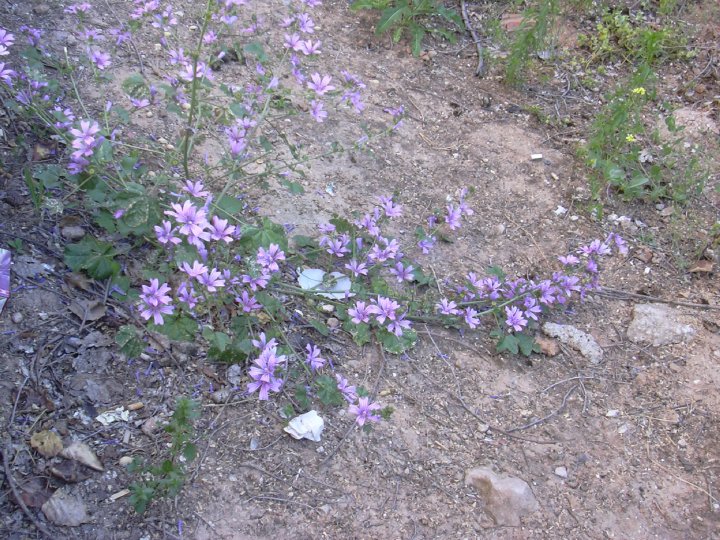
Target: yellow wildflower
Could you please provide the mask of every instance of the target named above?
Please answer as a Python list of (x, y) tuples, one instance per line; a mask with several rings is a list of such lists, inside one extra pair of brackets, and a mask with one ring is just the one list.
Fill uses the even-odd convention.
[(636, 141), (636, 137), (632, 134), (627, 134), (626, 138), (626, 141), (631, 143)]
[(635, 87), (637, 88), (633, 88), (632, 92), (633, 94), (642, 95), (644, 96), (646, 93), (646, 91), (644, 87)]

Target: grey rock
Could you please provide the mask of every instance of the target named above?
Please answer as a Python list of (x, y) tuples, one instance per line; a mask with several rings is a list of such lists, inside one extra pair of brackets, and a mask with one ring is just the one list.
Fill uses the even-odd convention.
[(81, 498), (69, 494), (63, 491), (63, 489), (57, 489), (49, 500), (44, 503), (41, 508), (47, 519), (57, 525), (74, 527), (80, 525), (89, 521), (85, 504)]
[(67, 240), (73, 241), (78, 240), (84, 237), (86, 233), (84, 229), (80, 226), (66, 226), (61, 229), (61, 235)]
[(538, 510), (539, 505), (529, 485), (521, 479), (515, 477), (498, 475), (490, 467), (479, 467), (467, 471), (465, 477), (465, 484), (475, 488), (483, 502), (485, 511), (490, 515), (497, 525), (504, 526), (519, 526), (521, 517)]
[(566, 478), (568, 477), (568, 473), (567, 468), (563, 466), (560, 466), (556, 468), (555, 467), (554, 474), (561, 478)]
[(664, 304), (637, 304), (634, 308), (633, 318), (627, 330), (627, 337), (631, 342), (643, 344), (650, 344), (656, 347), (689, 341), (696, 333), (695, 329), (679, 320), (676, 310)]
[(546, 335), (557, 338), (563, 343), (578, 351), (593, 364), (599, 364), (603, 358), (603, 351), (592, 336), (571, 325), (564, 325), (548, 322), (543, 325), (543, 331)]
[(243, 368), (238, 364), (233, 364), (228, 368), (227, 373), (227, 380), (231, 385), (236, 387), (242, 385), (243, 374)]

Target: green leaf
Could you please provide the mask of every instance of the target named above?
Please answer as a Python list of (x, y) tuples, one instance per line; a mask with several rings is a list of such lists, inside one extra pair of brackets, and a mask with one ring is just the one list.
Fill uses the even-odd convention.
[(268, 59), (268, 58), (261, 43), (256, 41), (245, 44), (243, 47), (243, 51), (246, 55), (250, 55), (256, 57), (261, 63), (265, 63)]
[(148, 92), (145, 80), (140, 73), (134, 73), (125, 79), (121, 85), (124, 91), (132, 97), (137, 98), (144, 96)]
[(304, 187), (300, 183), (292, 181), (285, 179), (281, 180), (281, 185), (287, 189), (291, 194), (296, 195), (300, 195), (305, 193)]
[(188, 317), (181, 315), (165, 315), (163, 325), (157, 325), (150, 323), (151, 330), (159, 332), (165, 335), (172, 340), (183, 341), (193, 341), (196, 337), (198, 329), (198, 325), (196, 321)]
[(197, 456), (197, 449), (195, 445), (191, 443), (187, 443), (183, 449), (183, 455), (187, 461), (193, 461)]
[(399, 337), (384, 328), (380, 328), (377, 333), (378, 338), (386, 351), (395, 354), (400, 354), (408, 350), (414, 346), (417, 340), (417, 333), (413, 330), (405, 330), (401, 336)]
[(294, 244), (296, 248), (309, 248), (316, 249), (319, 247), (316, 240), (312, 237), (301, 235), (295, 235), (292, 239)]
[(315, 382), (317, 389), (317, 393), (318, 397), (323, 404), (327, 406), (338, 406), (344, 404), (344, 399), (342, 394), (338, 389), (336, 380), (327, 375), (324, 375), (317, 378)]
[[(295, 389), (295, 399), (300, 408), (305, 411), (310, 409), (312, 403), (308, 395), (307, 388), (302, 384), (298, 384)], [(293, 409), (292, 413), (293, 415), (295, 411)]]
[(329, 327), (324, 323), (318, 320), (312, 320), (308, 321), (320, 334), (324, 336), (328, 336), (330, 333)]
[(344, 323), (343, 327), (351, 334), (356, 345), (361, 346), (370, 342), (370, 329), (368, 324), (362, 323), (356, 325), (349, 320)]
[(530, 356), (534, 352), (540, 352), (540, 347), (535, 341), (533, 336), (522, 333), (517, 333), (516, 336), (518, 343), (520, 352), (525, 356)]
[(422, 42), (425, 35), (425, 29), (421, 25), (417, 24), (413, 24), (410, 26), (411, 42), (411, 51), (414, 56), (419, 56), (422, 51)]
[(376, 28), (376, 34), (380, 35), (392, 28), (400, 25), (405, 17), (410, 17), (412, 14), (411, 10), (406, 6), (398, 5), (400, 6), (393, 6), (389, 7), (382, 12), (381, 17)]
[(519, 340), (515, 335), (511, 334), (507, 334), (499, 341), (496, 347), (496, 351), (499, 353), (505, 351), (507, 351), (515, 355), (517, 355), (519, 351)]
[(136, 512), (140, 514), (144, 513), (155, 494), (155, 489), (149, 485), (143, 482), (137, 482), (130, 485), (129, 488), (131, 495), (129, 499), (129, 502)]
[(61, 185), (59, 179), (65, 176), (63, 169), (59, 165), (53, 164), (44, 166), (37, 170), (33, 174), (34, 178), (40, 180), (45, 189), (50, 189), (58, 187)]
[(85, 237), (81, 242), (67, 245), (64, 251), (64, 262), (74, 271), (86, 271), (90, 277), (101, 280), (119, 274), (121, 269), (120, 264), (112, 258), (116, 253), (112, 245), (106, 242), (102, 242), (90, 237)]
[(120, 351), (129, 359), (138, 358), (144, 349), (144, 344), (138, 335), (138, 333), (135, 327), (128, 325), (123, 325), (120, 328), (115, 338), (116, 343), (120, 346)]

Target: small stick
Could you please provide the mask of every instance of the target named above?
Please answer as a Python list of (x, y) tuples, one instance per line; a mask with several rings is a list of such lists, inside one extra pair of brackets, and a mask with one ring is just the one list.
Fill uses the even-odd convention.
[(7, 481), (15, 498), (16, 503), (19, 505), (23, 512), (31, 521), (36, 528), (49, 539), (55, 538), (37, 519), (30, 511), (21, 498), (14, 478), (11, 471), (9, 463), (9, 450), (11, 442), (8, 436), (6, 437), (2, 449), (4, 470)]
[(485, 71), (483, 49), (478, 36), (470, 21), (467, 10), (467, 6), (465, 0), (461, 0), (461, 8), (463, 20), (467, 28), (470, 33), (477, 50), (478, 58), (478, 63), (474, 74), (479, 77), (483, 76)]
[(594, 294), (612, 298), (628, 299), (628, 298), (645, 300), (672, 305), (699, 309), (716, 310), (720, 310), (720, 306), (707, 304), (702, 304), (664, 299), (657, 297), (642, 294), (632, 293), (607, 287), (603, 287), (599, 290), (594, 292)]

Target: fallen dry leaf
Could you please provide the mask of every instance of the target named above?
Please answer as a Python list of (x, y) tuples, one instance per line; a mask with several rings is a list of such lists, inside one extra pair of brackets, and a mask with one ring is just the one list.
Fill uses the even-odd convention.
[(47, 458), (54, 457), (63, 450), (63, 445), (59, 436), (55, 433), (50, 431), (45, 430), (33, 434), (30, 441), (31, 446), (43, 456)]
[(714, 263), (713, 261), (703, 259), (697, 261), (688, 271), (692, 273), (709, 273), (713, 271)]
[(65, 458), (74, 460), (95, 470), (100, 471), (104, 471), (102, 464), (87, 444), (75, 441), (60, 453), (60, 456)]
[(86, 322), (95, 321), (105, 316), (106, 308), (104, 304), (97, 300), (76, 300), (69, 305), (68, 309), (80, 319)]
[(34, 477), (18, 486), (19, 490), (19, 495), (26, 506), (33, 508), (39, 508), (52, 496), (53, 490), (50, 489), (45, 479), (37, 477)]
[(91, 476), (87, 468), (75, 461), (60, 461), (62, 462), (52, 465), (49, 469), (50, 473), (54, 476), (68, 483), (77, 483), (85, 480)]

